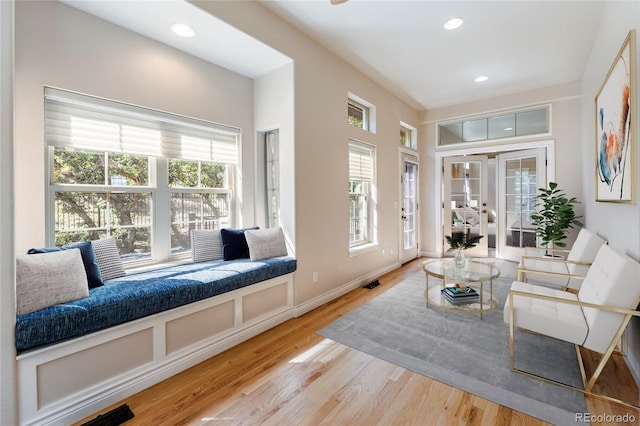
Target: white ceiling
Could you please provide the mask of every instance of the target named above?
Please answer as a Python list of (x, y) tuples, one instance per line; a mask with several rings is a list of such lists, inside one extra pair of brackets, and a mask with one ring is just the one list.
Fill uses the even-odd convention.
[[(60, 0), (61, 2), (135, 32), (158, 41), (215, 64), (251, 78), (256, 78), (282, 66), (291, 59), (272, 48), (191, 4), (182, 0), (109, 0)], [(175, 23), (185, 23), (191, 26), (197, 34), (192, 38), (180, 37), (171, 31), (170, 26)]]
[[(339, 5), (331, 5), (330, 0), (259, 0), (264, 6), (292, 24), (418, 109), (428, 109), (580, 80), (597, 32), (603, 1), (505, 1), (351, 0)], [(290, 59), (183, 0), (161, 1), (65, 1), (65, 3), (192, 54), (253, 78), (280, 66)], [(188, 22), (195, 28), (197, 36), (191, 39), (181, 39), (167, 31), (168, 26), (178, 20)], [(457, 30), (447, 31), (443, 29), (444, 22), (451, 17), (462, 17), (465, 24)], [(473, 82), (478, 75), (486, 75), (490, 79), (482, 84)]]
[[(353, 0), (333, 7), (328, 0), (306, 1), (270, 1), (262, 3), (377, 81), (396, 92), (401, 93), (420, 106), (427, 109), (568, 82), (580, 80), (597, 30), (602, 2), (592, 1), (381, 1)], [(465, 22), (458, 30), (447, 31), (443, 27), (445, 20), (460, 16)], [(475, 84), (474, 79), (481, 75), (489, 76), (489, 81)]]

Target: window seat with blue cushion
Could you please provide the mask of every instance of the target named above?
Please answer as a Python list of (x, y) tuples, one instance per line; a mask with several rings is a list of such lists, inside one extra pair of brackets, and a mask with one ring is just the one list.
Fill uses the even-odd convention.
[(18, 316), (16, 326), (16, 347), (19, 352), (81, 336), (174, 308), (218, 295), (273, 278), (294, 272), (297, 266), (295, 258), (285, 256), (252, 261), (248, 258), (227, 261), (223, 260), (184, 264), (146, 272), (136, 273), (106, 281), (103, 286), (89, 289), (89, 297), (59, 304)]
[(71, 424), (164, 379), (185, 370), (294, 317), (294, 277), (298, 262), (287, 247), (282, 228), (252, 229), (191, 230), (192, 262), (153, 270), (126, 273), (114, 237), (70, 244), (60, 247), (36, 248), (16, 257), (16, 323), (15, 332), (17, 355), (19, 424)]

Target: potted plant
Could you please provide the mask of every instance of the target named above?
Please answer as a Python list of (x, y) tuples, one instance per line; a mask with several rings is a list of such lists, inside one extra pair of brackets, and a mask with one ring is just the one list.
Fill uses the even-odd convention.
[(536, 197), (536, 206), (537, 212), (531, 215), (532, 224), (536, 227), (536, 235), (541, 238), (541, 245), (547, 248), (546, 255), (553, 255), (553, 250), (557, 247), (566, 247), (566, 243), (563, 241), (566, 237), (569, 229), (575, 226), (584, 226), (578, 219), (582, 216), (576, 216), (574, 209), (574, 205), (579, 203), (576, 198), (569, 198), (560, 190), (556, 182), (550, 182), (547, 188), (539, 188), (539, 193)]
[(445, 236), (446, 240), (451, 247), (446, 251), (456, 250), (456, 254), (454, 260), (456, 267), (461, 268), (464, 266), (465, 259), (463, 251), (469, 248), (475, 247), (479, 241), (484, 236), (480, 235), (471, 235), (469, 227), (465, 232), (452, 232), (452, 236)]

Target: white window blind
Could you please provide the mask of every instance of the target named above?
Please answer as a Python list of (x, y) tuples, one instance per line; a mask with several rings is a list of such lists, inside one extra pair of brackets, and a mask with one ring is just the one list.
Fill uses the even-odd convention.
[(46, 143), (50, 146), (73, 148), (83, 150), (111, 152), (121, 152), (133, 154), (206, 161), (228, 164), (237, 164), (240, 130), (236, 128), (175, 115), (145, 108), (52, 88), (45, 88), (45, 127)]
[(352, 143), (349, 144), (349, 180), (354, 181), (363, 181), (372, 182), (374, 178), (374, 170), (373, 166), (374, 162), (373, 155), (373, 149), (360, 144)]

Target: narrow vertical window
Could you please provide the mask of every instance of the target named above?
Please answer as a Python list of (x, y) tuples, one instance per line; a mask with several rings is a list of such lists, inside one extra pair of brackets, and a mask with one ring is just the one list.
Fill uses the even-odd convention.
[(375, 203), (374, 192), (375, 184), (374, 180), (375, 174), (375, 148), (372, 146), (351, 141), (349, 145), (349, 241), (350, 247), (356, 247), (365, 244), (375, 242), (375, 236), (373, 230), (375, 218), (374, 214), (375, 210)]
[(279, 131), (276, 130), (265, 133), (265, 150), (266, 154), (265, 158), (267, 207), (267, 223), (269, 227), (276, 227), (280, 225), (280, 206), (279, 151)]

